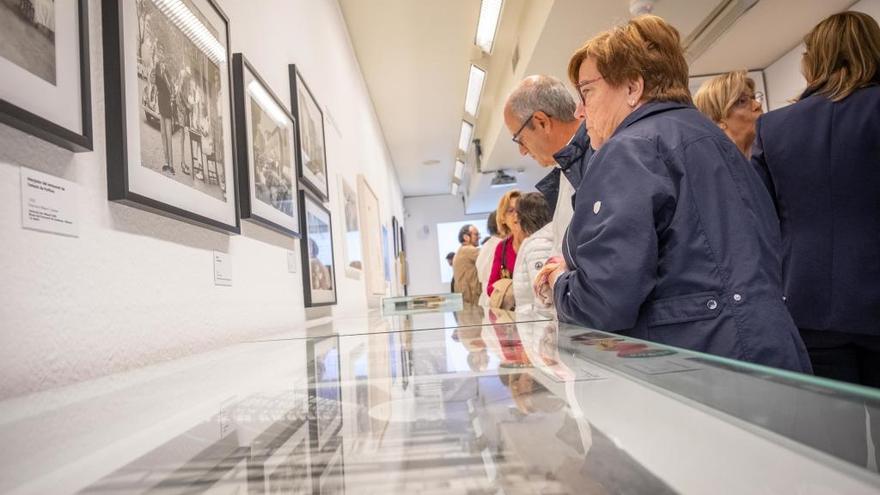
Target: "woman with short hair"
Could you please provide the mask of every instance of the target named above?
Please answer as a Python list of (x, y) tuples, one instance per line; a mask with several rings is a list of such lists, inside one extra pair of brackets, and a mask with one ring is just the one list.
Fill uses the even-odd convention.
[(661, 18), (648, 15), (635, 18), (588, 41), (571, 59), (568, 73), (581, 98), (591, 143), (596, 150), (577, 190), (574, 216), (563, 246), (563, 260), (545, 265), (543, 275), (549, 280), (559, 320), (693, 350), (806, 373), (811, 368), (802, 342), (782, 300), (778, 221), (761, 179), (726, 135), (692, 106), (688, 83), (688, 67), (682, 51), (678, 32)]
[(554, 235), (550, 207), (542, 193), (533, 192), (522, 195), (516, 206), (518, 222), (524, 238), (517, 253), (516, 261), (512, 274), (515, 303), (517, 310), (524, 310), (535, 306), (535, 297), (532, 287), (532, 282), (543, 267), (544, 263), (552, 253), (554, 245)]
[(880, 26), (870, 15), (852, 11), (835, 14), (821, 22), (806, 36), (802, 70), (808, 85), (806, 91), (790, 106), (767, 113), (758, 120), (752, 162), (766, 176), (769, 189), (776, 203), (783, 241), (783, 285), (789, 309), (809, 351), (816, 374), (880, 388)]
[(751, 156), (751, 148), (755, 138), (755, 124), (758, 118), (763, 112), (762, 102), (764, 97), (763, 93), (755, 91), (755, 81), (747, 76), (744, 70), (722, 74), (704, 82), (694, 96), (694, 104), (701, 112), (715, 122), (736, 145), (746, 158)]

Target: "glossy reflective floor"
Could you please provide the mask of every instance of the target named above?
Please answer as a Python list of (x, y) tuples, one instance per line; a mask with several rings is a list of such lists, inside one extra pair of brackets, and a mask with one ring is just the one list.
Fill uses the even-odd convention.
[(880, 394), (874, 391), (738, 363), (556, 323), (539, 314), (491, 313), (473, 310), (392, 317), (341, 318), (317, 327), (280, 332), (276, 337), (0, 403), (0, 492), (27, 493), (577, 493), (581, 494), (748, 493), (878, 493), (877, 448), (880, 435)]

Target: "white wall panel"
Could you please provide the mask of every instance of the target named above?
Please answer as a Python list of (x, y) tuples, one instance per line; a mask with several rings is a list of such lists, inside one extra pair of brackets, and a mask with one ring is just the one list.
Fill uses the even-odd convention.
[[(0, 281), (0, 399), (63, 385), (226, 345), (307, 323), (307, 313), (303, 308), (301, 273), (287, 272), (287, 250), (299, 250), (298, 242), (244, 221), (242, 236), (229, 236), (107, 201), (100, 10), (101, 1), (89, 0), (95, 151), (74, 155), (0, 124)], [(390, 223), (391, 214), (403, 219), (400, 187), (337, 2), (333, 1), (291, 0), (218, 0), (230, 19), (232, 48), (245, 54), (279, 97), (289, 104), (287, 64), (296, 63), (324, 110), (330, 191), (337, 269), (342, 262), (342, 215), (337, 188), (340, 173), (353, 182), (356, 174), (366, 174), (379, 199), (383, 221)], [(80, 238), (69, 238), (21, 229), (19, 166), (26, 166), (62, 177), (79, 184)], [(362, 314), (368, 309), (362, 280), (348, 279), (341, 268), (336, 273), (339, 304), (331, 309), (334, 315)], [(232, 287), (213, 286), (212, 253), (215, 249), (231, 255), (234, 281)]]

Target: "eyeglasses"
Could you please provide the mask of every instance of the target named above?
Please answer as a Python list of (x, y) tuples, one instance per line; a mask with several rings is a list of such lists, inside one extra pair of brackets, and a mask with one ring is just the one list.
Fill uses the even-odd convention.
[(764, 99), (764, 94), (759, 91), (752, 94), (745, 93), (740, 96), (734, 105), (734, 106), (739, 107), (746, 107), (750, 104), (752, 100), (756, 101), (759, 103), (763, 103)]
[(513, 134), (512, 141), (518, 145), (524, 146), (522, 142), (519, 138), (519, 136), (535, 115), (533, 112), (525, 121), (519, 129)]
[(601, 76), (593, 79), (580, 82), (576, 85), (576, 89), (580, 98), (582, 106), (585, 104), (585, 97), (584, 88), (590, 84), (594, 83), (604, 78)]

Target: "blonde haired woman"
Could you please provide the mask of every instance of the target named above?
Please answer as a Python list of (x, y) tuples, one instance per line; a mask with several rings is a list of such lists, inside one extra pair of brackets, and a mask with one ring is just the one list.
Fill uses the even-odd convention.
[(694, 96), (694, 103), (697, 108), (719, 126), (736, 145), (746, 158), (751, 156), (751, 148), (755, 138), (755, 125), (758, 118), (763, 112), (762, 102), (764, 97), (763, 93), (755, 91), (755, 82), (747, 76), (745, 71), (740, 70), (722, 74), (704, 82)]
[(787, 305), (805, 342), (818, 375), (880, 388), (880, 28), (873, 18), (860, 12), (843, 12), (823, 20), (806, 37), (802, 68), (808, 87), (795, 104), (763, 115), (758, 121), (752, 162), (766, 175), (768, 187), (775, 200), (783, 237), (783, 279)]
[(559, 320), (726, 357), (804, 372), (811, 370), (804, 346), (781, 298), (778, 221), (760, 178), (732, 142), (691, 105), (687, 66), (676, 29), (657, 16), (639, 16), (621, 26), (595, 36), (571, 57), (568, 74), (580, 96), (592, 145), (596, 150), (575, 195), (575, 213), (562, 249), (564, 261), (544, 265)]
[(519, 190), (511, 190), (503, 195), (496, 211), (496, 217), (497, 229), (500, 236), (505, 237), (496, 247), (491, 270), (487, 285), (487, 295), (491, 296), (494, 290), (494, 284), (499, 280), (504, 278), (511, 279), (516, 260), (516, 254), (524, 238), (523, 233), (519, 225), (516, 210), (517, 203), (521, 195)]

